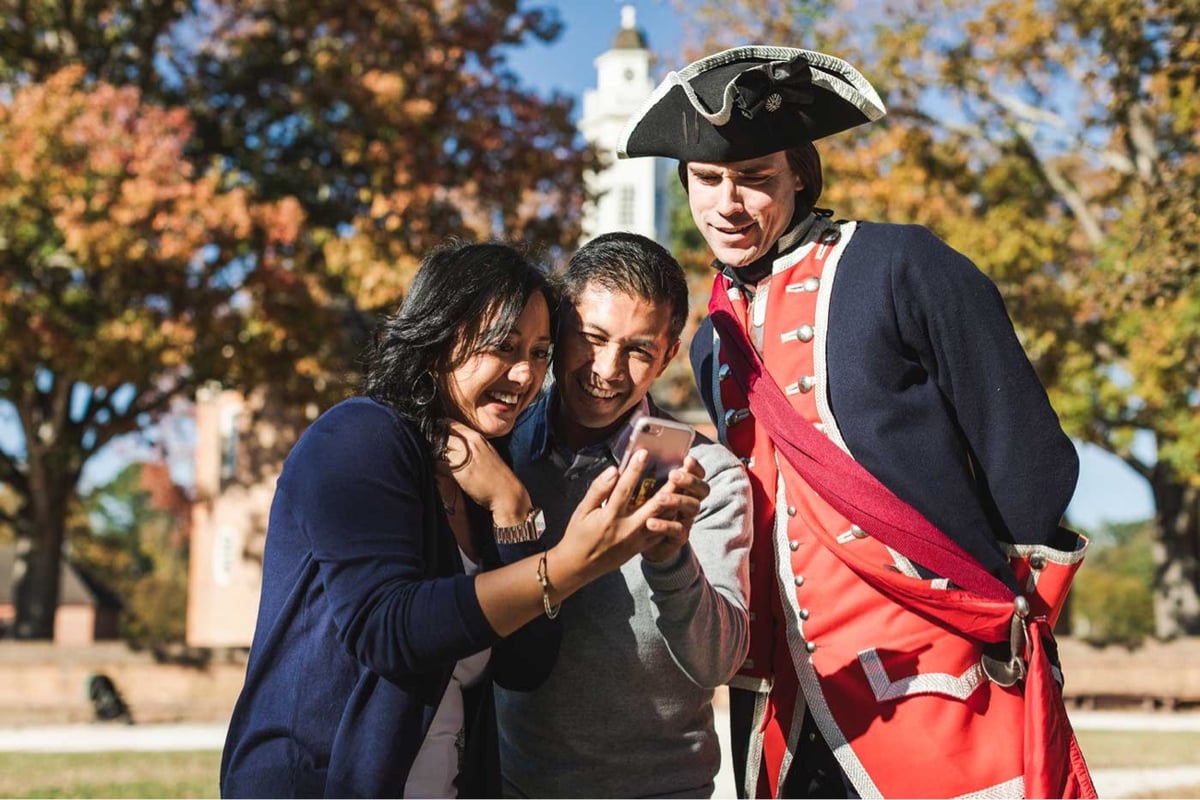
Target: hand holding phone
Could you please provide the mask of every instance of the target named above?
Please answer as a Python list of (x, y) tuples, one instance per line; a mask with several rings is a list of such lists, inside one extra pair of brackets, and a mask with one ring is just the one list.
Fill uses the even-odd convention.
[(621, 460), (620, 469), (624, 473), (633, 454), (640, 450), (645, 450), (648, 456), (636, 488), (629, 502), (630, 510), (639, 507), (655, 494), (667, 481), (671, 470), (682, 466), (694, 439), (695, 431), (691, 425), (677, 421), (644, 415), (640, 415), (632, 422), (632, 432)]

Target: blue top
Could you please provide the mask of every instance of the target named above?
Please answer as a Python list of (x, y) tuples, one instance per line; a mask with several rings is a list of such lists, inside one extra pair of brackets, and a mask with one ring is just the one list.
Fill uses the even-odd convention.
[(475, 592), (474, 578), (464, 575), (458, 547), (438, 501), (430, 449), (419, 432), (387, 405), (360, 396), (332, 407), (305, 431), (285, 462), (271, 509), (264, 557), (262, 595), (244, 688), (233, 713), (219, 775), (223, 797), (400, 797), (408, 774), (457, 660), (493, 645), (498, 638), (485, 619)]

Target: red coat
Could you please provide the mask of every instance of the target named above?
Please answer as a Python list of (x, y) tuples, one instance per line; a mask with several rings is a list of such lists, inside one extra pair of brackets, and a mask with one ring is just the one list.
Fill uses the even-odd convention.
[[(751, 653), (733, 685), (758, 690), (763, 698), (754, 724), (746, 783), (775, 796), (796, 743), (804, 706), (795, 702), (799, 691), (844, 772), (862, 797), (945, 797), (976, 793), (1017, 797), (1046, 788), (1026, 786), (1028, 771), (1020, 744), (1028, 717), (1026, 699), (1036, 690), (1057, 691), (1057, 687), (1001, 686), (988, 679), (980, 663), (984, 642), (1008, 638), (995, 624), (1011, 618), (1011, 608), (972, 609), (965, 602), (953, 625), (945, 623), (946, 581), (921, 579), (911, 563), (857, 527), (822, 500), (776, 451), (767, 433), (747, 410), (747, 399), (734, 380), (722, 380), (717, 371), (712, 394), (726, 443), (747, 464), (754, 492), (756, 538), (752, 552)], [(846, 449), (826, 400), (822, 334), (828, 299), (820, 287), (831, 284), (840, 252), (853, 234), (853, 223), (844, 225), (839, 243), (798, 248), (790, 265), (772, 275), (764, 306), (748, 308), (742, 294), (719, 275), (713, 291), (727, 292), (744, 327), (752, 332), (749, 315), (762, 325), (756, 348), (798, 415)], [(1019, 555), (1037, 554), (1041, 569), (1019, 576), (1040, 625), (1052, 624), (1083, 554), (1026, 544)], [(872, 572), (900, 585), (903, 597), (882, 593), (862, 575)], [(1078, 786), (1063, 793), (1088, 793)]]

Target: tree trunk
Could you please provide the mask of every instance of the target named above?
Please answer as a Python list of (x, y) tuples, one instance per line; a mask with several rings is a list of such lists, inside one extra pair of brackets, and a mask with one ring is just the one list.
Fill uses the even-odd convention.
[(17, 639), (53, 639), (55, 617), (60, 586), (61, 539), (61, 528), (57, 537), (58, 550), (54, 550), (53, 535), (39, 535), (34, 543), (24, 538), (25, 547), (19, 547), (15, 586), (16, 614), (14, 634)]
[(1160, 464), (1156, 469), (1152, 484), (1157, 510), (1156, 515), (1157, 539), (1154, 549), (1155, 571), (1154, 600), (1155, 634), (1158, 639), (1166, 640), (1187, 635), (1200, 635), (1200, 488), (1181, 482)]
[(30, 448), (29, 496), (25, 504), (23, 521), (14, 573), (14, 596), (16, 611), (14, 634), (17, 639), (53, 639), (55, 618), (60, 592), (60, 575), (67, 508), (68, 492), (62, 490), (63, 476), (48, 474), (46, 459), (34, 448)]

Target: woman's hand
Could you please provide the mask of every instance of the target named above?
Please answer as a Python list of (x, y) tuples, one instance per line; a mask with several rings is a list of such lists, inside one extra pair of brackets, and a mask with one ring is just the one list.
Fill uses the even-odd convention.
[(532, 507), (528, 492), (488, 440), (480, 433), (460, 422), (449, 421), (449, 435), (444, 460), (451, 475), (465, 494), (478, 504), (491, 511), (494, 525), (505, 526), (520, 524), (526, 517)]
[[(698, 463), (673, 471), (671, 480), (641, 507), (630, 511), (628, 504), (638, 485), (647, 454), (639, 450), (623, 474), (613, 466), (600, 473), (574, 511), (561, 541), (548, 551), (476, 576), (475, 585), (480, 605), (490, 625), (499, 635), (507, 635), (597, 578), (624, 564), (628, 559), (663, 541), (681, 542), (673, 547), (678, 552), (708, 490)], [(503, 481), (496, 471), (503, 463), (484, 439), (470, 431), (462, 439), (479, 461), (459, 467), (454, 475), (465, 491), (481, 503), (494, 494), (485, 485), (507, 481), (512, 472), (505, 465)], [(542, 557), (547, 583), (544, 596), (539, 577)]]
[(664, 541), (678, 542), (674, 547), (678, 549), (686, 539), (692, 521), (699, 512), (700, 496), (707, 496), (707, 486), (702, 481), (703, 469), (692, 460), (692, 465), (673, 471), (671, 480), (646, 503), (633, 511), (628, 508), (629, 500), (636, 490), (646, 458), (645, 451), (638, 451), (626, 471), (619, 474), (615, 467), (607, 469), (595, 479), (572, 516), (561, 542), (551, 550), (552, 564), (561, 563), (564, 572), (588, 582), (620, 566), (637, 554)]

